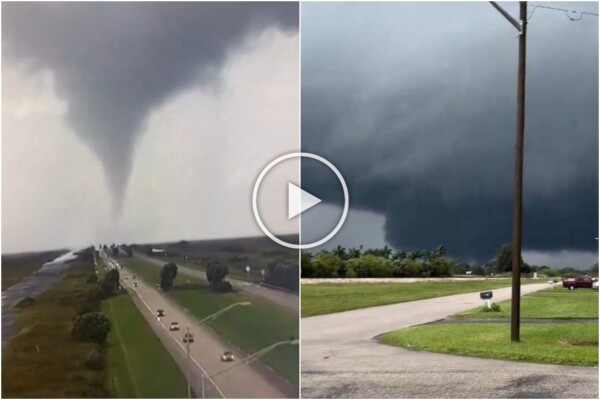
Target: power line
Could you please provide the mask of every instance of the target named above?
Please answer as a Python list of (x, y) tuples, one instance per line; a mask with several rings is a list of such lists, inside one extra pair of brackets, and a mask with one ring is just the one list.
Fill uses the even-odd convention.
[[(578, 21), (582, 19), (584, 15), (590, 15), (598, 17), (597, 13), (582, 11), (571, 10), (559, 8), (540, 5), (532, 5), (533, 9), (529, 13), (527, 20), (528, 22), (532, 18), (534, 13), (537, 8), (542, 8), (551, 10), (564, 12), (567, 18), (568, 18), (572, 21)], [(572, 17), (569, 13), (578, 15), (578, 17)]]

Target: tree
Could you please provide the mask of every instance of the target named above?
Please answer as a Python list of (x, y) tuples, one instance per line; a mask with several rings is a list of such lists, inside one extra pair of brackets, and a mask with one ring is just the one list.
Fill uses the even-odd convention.
[[(504, 244), (500, 249), (498, 255), (496, 259), (496, 273), (511, 272), (512, 270), (512, 248), (511, 244)], [(524, 264), (522, 256), (520, 261), (522, 269), (528, 269), (528, 266), (524, 268)]]
[(96, 311), (80, 315), (75, 319), (71, 332), (72, 336), (77, 340), (82, 341), (92, 341), (101, 344), (105, 343), (108, 334), (111, 330), (111, 323), (107, 316), (101, 312)]
[(360, 249), (359, 249), (352, 247), (348, 252), (348, 257), (349, 259), (361, 257), (362, 245)]
[(220, 292), (229, 292), (233, 291), (231, 284), (225, 280), (226, 275), (228, 275), (229, 271), (228, 267), (217, 262), (211, 262), (206, 270), (206, 275), (210, 285), (213, 291)]
[(485, 267), (479, 266), (473, 266), (471, 267), (472, 275), (484, 276), (485, 275), (484, 268)]
[(301, 256), (301, 277), (304, 278), (310, 278), (314, 277), (315, 273), (314, 267), (312, 263), (312, 256), (309, 252), (302, 251)]
[(107, 298), (113, 295), (118, 289), (120, 285), (119, 283), (120, 277), (119, 271), (116, 269), (110, 269), (106, 274), (103, 281), (101, 285), (102, 295), (103, 298)]
[(340, 259), (344, 260), (347, 259), (346, 249), (343, 247), (339, 245), (332, 251), (332, 255), (333, 254), (337, 255)]
[(163, 291), (169, 290), (173, 285), (174, 280), (177, 276), (178, 268), (176, 264), (172, 262), (163, 265), (160, 271), (160, 286)]
[(338, 271), (342, 266), (342, 259), (338, 256), (334, 254), (326, 253), (321, 252), (314, 257), (312, 261), (312, 264), (314, 268), (314, 277), (321, 278), (332, 278), (338, 276)]

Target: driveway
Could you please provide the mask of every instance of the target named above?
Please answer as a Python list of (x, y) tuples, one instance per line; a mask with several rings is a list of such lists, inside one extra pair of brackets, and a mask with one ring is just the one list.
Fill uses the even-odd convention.
[[(598, 368), (560, 366), (456, 356), (417, 351), (384, 345), (376, 342), (374, 337), (387, 332), (437, 320), (482, 305), (477, 292), (350, 311), (301, 319), (302, 332), (301, 391), (303, 398), (598, 398)], [(511, 288), (494, 289), (494, 301), (510, 300)], [(547, 283), (522, 286), (522, 295), (546, 288)]]

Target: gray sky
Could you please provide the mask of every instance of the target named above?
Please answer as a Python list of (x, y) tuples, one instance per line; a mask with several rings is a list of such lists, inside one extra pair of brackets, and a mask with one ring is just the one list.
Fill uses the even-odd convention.
[[(84, 4), (72, 3), (2, 4), (2, 231), (2, 251), (9, 252), (81, 245), (102, 241), (121, 242), (244, 236), (260, 234), (252, 215), (249, 194), (258, 172), (264, 164), (282, 153), (298, 150), (299, 53), (297, 4), (123, 3)], [(272, 228), (290, 233), (288, 224)]]
[[(340, 169), (349, 185), (352, 207), (380, 215), (369, 226), (376, 226), (384, 217), (384, 240), (396, 248), (431, 248), (444, 243), (453, 257), (469, 260), (488, 260), (502, 244), (511, 240), (514, 147), (516, 100), (517, 42), (515, 29), (486, 2), (458, 3), (405, 3), (305, 3), (302, 7), (302, 148), (328, 157)], [(524, 218), (524, 249), (534, 255), (561, 255), (579, 254), (576, 263), (596, 260), (598, 218), (598, 17), (586, 15), (580, 22), (570, 21), (563, 13), (538, 8), (529, 23)], [(304, 188), (319, 196), (337, 196), (338, 187), (303, 164), (302, 177)], [(556, 7), (598, 12), (597, 3), (551, 3)], [(513, 15), (518, 15), (517, 2), (502, 4)], [(364, 241), (374, 236), (365, 232)], [(359, 227), (353, 237), (361, 236)], [(309, 228), (303, 219), (303, 231)]]

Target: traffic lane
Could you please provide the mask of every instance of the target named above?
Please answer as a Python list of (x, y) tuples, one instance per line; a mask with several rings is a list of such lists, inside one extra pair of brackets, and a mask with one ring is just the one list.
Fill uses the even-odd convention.
[[(157, 321), (156, 317), (149, 312), (146, 306), (141, 300), (137, 293), (129, 288), (132, 299), (144, 317), (163, 345), (170, 354), (184, 375), (187, 376), (187, 370), (188, 366), (187, 359), (187, 354), (184, 347), (180, 346), (167, 331), (164, 326)], [(200, 397), (202, 392), (202, 378), (203, 372), (195, 362), (190, 362), (190, 385), (197, 397)], [(210, 381), (205, 380), (205, 398), (221, 398), (223, 397), (216, 388)]]
[(178, 305), (169, 299), (161, 292), (139, 280), (136, 290), (138, 294), (155, 313), (157, 309), (163, 309), (166, 316), (156, 321), (167, 328), (171, 322), (176, 321), (180, 324), (180, 331), (169, 332), (173, 340), (182, 342), (183, 335), (188, 327), (194, 336), (194, 342), (189, 346), (192, 359), (197, 360), (210, 377), (231, 366), (232, 362), (221, 362), (223, 352), (229, 350), (234, 352), (237, 360), (232, 363), (238, 365), (214, 377), (214, 384), (223, 392), (225, 397), (244, 398), (281, 398), (292, 397), (297, 391), (291, 384), (271, 371), (264, 371), (264, 368), (260, 368), (260, 362), (245, 364), (239, 363), (245, 356), (241, 351), (215, 334), (211, 329), (198, 325), (195, 318), (181, 309)]
[[(270, 288), (252, 283), (230, 278), (228, 276), (228, 281), (237, 289), (247, 292), (252, 295), (263, 298), (289, 311), (299, 314), (299, 296), (293, 293), (287, 292), (280, 290)], [(183, 274), (206, 281), (206, 276), (205, 271), (193, 269), (185, 266), (178, 265), (178, 270)], [(160, 267), (165, 263), (161, 260), (143, 255), (137, 255), (141, 258), (148, 262)]]
[[(483, 305), (479, 292), (475, 292), (401, 303), (348, 311), (311, 317), (303, 318), (301, 326), (302, 332), (303, 358), (305, 351), (305, 344), (327, 342), (338, 342), (362, 340), (369, 340), (376, 336), (387, 332), (434, 321), (445, 318), (451, 315)], [(497, 302), (510, 299), (512, 288), (493, 289), (493, 301)], [(545, 289), (550, 286), (546, 283), (521, 286), (522, 295)]]
[(320, 352), (329, 354), (328, 358), (310, 359), (310, 368), (305, 367), (305, 348), (303, 342), (302, 363), (302, 398), (598, 398), (598, 372), (597, 368), (549, 365), (495, 360), (471, 357), (464, 357), (417, 351), (377, 344), (372, 342), (361, 342), (350, 345), (328, 345)]

